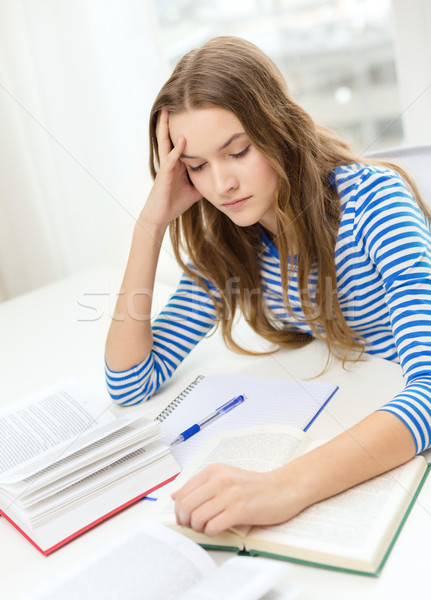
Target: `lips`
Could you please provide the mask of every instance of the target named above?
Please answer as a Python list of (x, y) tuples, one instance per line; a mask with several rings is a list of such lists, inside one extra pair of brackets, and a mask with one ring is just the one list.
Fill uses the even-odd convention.
[(238, 199), (234, 199), (234, 200), (229, 202), (223, 203), (223, 207), (229, 209), (234, 209), (239, 208), (245, 204), (245, 202), (252, 196), (250, 196)]

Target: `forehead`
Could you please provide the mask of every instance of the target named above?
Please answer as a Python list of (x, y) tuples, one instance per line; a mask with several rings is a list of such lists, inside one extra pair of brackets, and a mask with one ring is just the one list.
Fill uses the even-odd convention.
[(239, 120), (231, 111), (217, 107), (194, 109), (175, 114), (169, 114), (169, 124), (170, 134), (174, 145), (180, 136), (184, 136), (187, 142), (185, 152), (189, 154), (196, 154), (202, 149), (208, 150), (221, 147), (233, 134), (244, 132), (244, 128)]

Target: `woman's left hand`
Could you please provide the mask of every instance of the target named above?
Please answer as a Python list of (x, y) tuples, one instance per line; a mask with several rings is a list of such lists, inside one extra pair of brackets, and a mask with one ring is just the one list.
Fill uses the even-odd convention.
[(172, 494), (174, 500), (177, 524), (187, 526), (212, 537), (230, 527), (241, 525), (269, 525), (287, 521), (304, 508), (293, 485), (289, 485), (286, 467), (265, 473), (258, 473), (220, 464), (215, 464), (208, 467), (190, 480), (180, 489)]

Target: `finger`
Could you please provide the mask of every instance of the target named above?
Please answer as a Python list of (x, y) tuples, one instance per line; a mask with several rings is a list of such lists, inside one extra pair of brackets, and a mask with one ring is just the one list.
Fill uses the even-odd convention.
[(216, 464), (212, 464), (195, 475), (189, 480), (185, 482), (183, 486), (172, 493), (172, 498), (175, 500), (181, 500), (183, 499), (196, 490), (208, 484), (213, 486), (212, 489), (217, 489), (217, 475), (225, 469), (224, 465)]
[(168, 111), (166, 109), (162, 109), (158, 116), (156, 128), (156, 136), (158, 145), (160, 161), (162, 162), (168, 156), (172, 149), (172, 144), (169, 133), (169, 127), (168, 123), (169, 115)]
[(179, 160), (184, 149), (186, 144), (185, 138), (180, 137), (177, 143), (177, 145), (172, 148), (168, 155), (163, 159), (161, 159), (160, 172), (164, 172), (165, 174), (174, 173), (177, 166), (181, 167), (182, 172), (186, 173), (186, 168), (184, 164)]
[(189, 521), (190, 521), (189, 527), (198, 532), (212, 531), (212, 527), (208, 525), (216, 518), (221, 516), (227, 509), (226, 501), (218, 496), (217, 496), (202, 504), (191, 513)]
[(175, 510), (176, 520), (179, 525), (190, 526), (192, 514), (203, 505), (209, 501), (213, 500), (217, 492), (211, 482), (207, 482), (191, 491), (185, 495), (183, 491), (181, 498), (175, 497)]
[(169, 153), (165, 160), (165, 164), (167, 165), (167, 168), (172, 168), (176, 165), (180, 158), (184, 150), (186, 145), (186, 139), (181, 135), (178, 139), (177, 143), (172, 149)]
[(188, 511), (182, 512), (180, 508), (177, 520), (178, 525), (190, 527), (195, 531), (206, 534), (210, 536), (214, 536), (235, 525), (239, 525), (243, 524), (243, 520), (238, 512), (232, 509), (228, 498), (223, 495), (216, 495), (194, 508), (188, 515)]
[(182, 499), (192, 492), (200, 487), (209, 481), (208, 468), (203, 470), (194, 476), (189, 480), (180, 488), (174, 491), (172, 495), (173, 499)]
[(200, 531), (206, 535), (210, 537), (216, 536), (230, 528), (236, 525), (240, 525), (241, 523), (234, 519), (233, 516), (228, 508), (222, 510), (206, 521), (204, 528)]
[(238, 492), (236, 481), (237, 471), (223, 465), (214, 464), (208, 467), (194, 477), (181, 488), (175, 492), (174, 497), (176, 503), (175, 508), (176, 519), (178, 524), (192, 527), (201, 532), (205, 526), (206, 521), (219, 512), (230, 506), (232, 501), (236, 499)]

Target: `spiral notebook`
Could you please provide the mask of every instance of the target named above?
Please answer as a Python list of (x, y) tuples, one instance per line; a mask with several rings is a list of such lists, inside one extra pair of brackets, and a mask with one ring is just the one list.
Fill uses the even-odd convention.
[(264, 424), (283, 423), (306, 431), (338, 389), (335, 383), (274, 380), (227, 374), (211, 374), (206, 376), (200, 375), (160, 413), (157, 418), (162, 424), (163, 435), (161, 440), (169, 445), (181, 432), (202, 420), (231, 398), (244, 394), (246, 398), (244, 402), (203, 429), (184, 442), (172, 447), (172, 453), (183, 469), (186, 465), (213, 435), (225, 430)]

